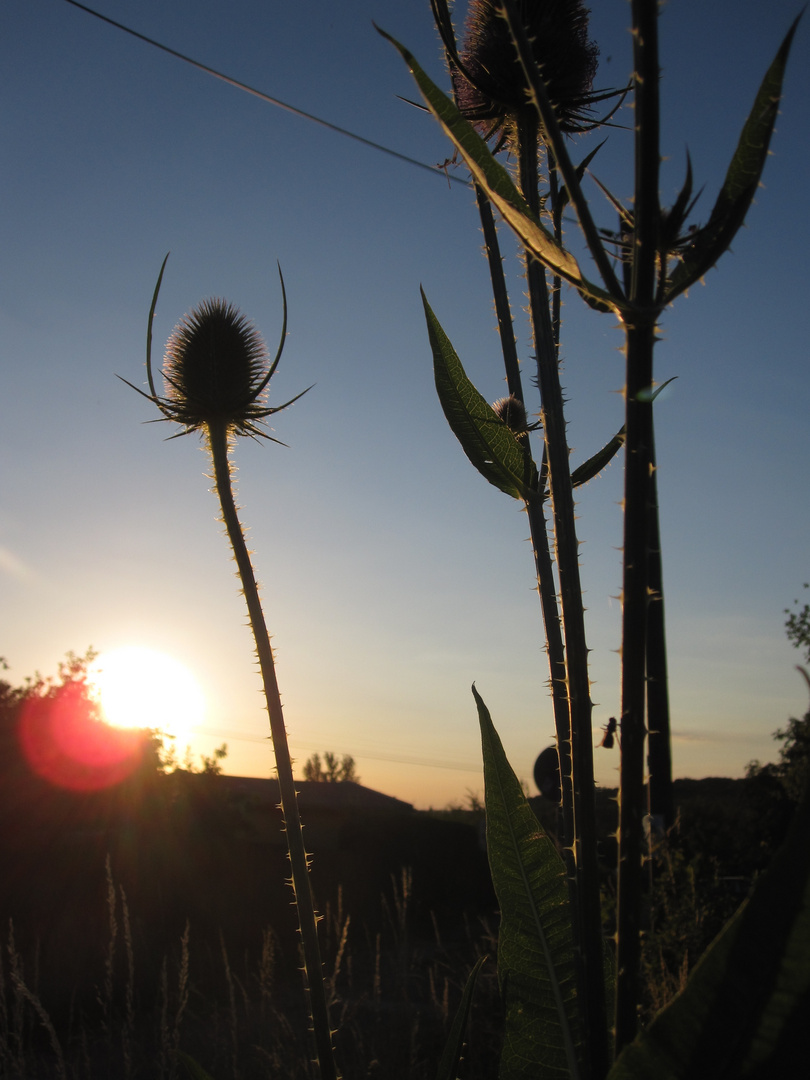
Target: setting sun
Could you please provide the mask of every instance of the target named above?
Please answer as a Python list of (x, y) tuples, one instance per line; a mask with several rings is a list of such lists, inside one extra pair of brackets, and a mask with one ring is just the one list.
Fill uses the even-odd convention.
[(128, 646), (102, 653), (93, 663), (88, 674), (88, 682), (96, 689), (104, 718), (110, 725), (123, 728), (148, 728), (157, 730), (165, 736), (176, 740), (178, 750), (183, 750), (190, 740), (193, 729), (202, 722), (204, 711), (204, 699), (201, 688), (190, 671), (168, 654), (138, 646)]

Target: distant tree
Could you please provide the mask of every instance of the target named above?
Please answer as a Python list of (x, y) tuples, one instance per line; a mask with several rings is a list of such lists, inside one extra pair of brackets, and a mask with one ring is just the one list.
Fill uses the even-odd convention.
[(227, 744), (223, 743), (220, 747), (215, 749), (211, 757), (202, 756), (202, 773), (207, 774), (218, 775), (223, 772), (221, 763), (227, 755), (228, 749)]
[[(793, 612), (785, 608), (785, 614), (789, 616), (785, 623), (787, 636), (796, 649), (804, 649), (805, 653), (804, 659), (806, 663), (810, 664), (810, 604), (805, 603), (803, 607)], [(804, 583), (804, 589), (810, 588), (810, 583)], [(798, 598), (793, 603), (798, 605)]]
[(800, 719), (792, 718), (788, 723), (787, 728), (778, 730), (774, 734), (774, 738), (782, 744), (779, 753), (779, 762), (776, 768), (777, 774), (791, 802), (798, 802), (810, 777), (810, 710)]
[(172, 772), (176, 771), (195, 774), (219, 775), (223, 772), (221, 764), (228, 752), (228, 745), (224, 742), (220, 747), (215, 749), (211, 757), (200, 755), (201, 766), (197, 766), (194, 761), (190, 746), (186, 746), (182, 767), (178, 763), (176, 749), (172, 746), (167, 750), (163, 750), (161, 760), (164, 772)]
[[(775, 731), (773, 737), (781, 744), (778, 762), (763, 765), (758, 761), (749, 762), (746, 777), (760, 781), (761, 785), (774, 791), (780, 791), (793, 804), (797, 803), (810, 779), (810, 710), (801, 719), (791, 718), (786, 728)], [(806, 603), (795, 611), (784, 609), (788, 617), (785, 624), (787, 637), (796, 648), (804, 650), (806, 663), (810, 664), (810, 604)], [(810, 690), (810, 673), (799, 667), (805, 679)], [(810, 588), (810, 583), (804, 583), (804, 589)], [(797, 598), (794, 605), (799, 603)]]
[(356, 772), (356, 763), (351, 755), (344, 755), (340, 760), (334, 752), (329, 751), (324, 753), (323, 761), (318, 753), (314, 753), (305, 763), (303, 772), (305, 781), (330, 783), (341, 782), (350, 782), (359, 783), (359, 778)]
[[(751, 762), (746, 770), (749, 778), (765, 780), (771, 784), (777, 783), (792, 804), (798, 803), (810, 779), (810, 709), (801, 719), (791, 718), (786, 728), (775, 731), (773, 737), (781, 744), (778, 762), (763, 765), (757, 761)], [(803, 671), (804, 676), (810, 689), (810, 676)]]

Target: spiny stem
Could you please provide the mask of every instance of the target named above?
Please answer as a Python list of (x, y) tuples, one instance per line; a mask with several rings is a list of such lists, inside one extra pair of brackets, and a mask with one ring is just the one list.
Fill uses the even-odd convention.
[[(560, 586), (571, 731), (577, 895), (575, 910), (578, 926), (581, 1013), (585, 1029), (586, 1074), (598, 1080), (606, 1074), (608, 1059), (601, 926), (601, 912), (596, 845), (591, 704), (588, 671), (588, 650), (586, 644), (573, 493), (571, 481), (562, 392), (544, 267), (527, 252), (526, 263), (531, 318), (534, 337), (554, 522), (556, 556)], [(539, 215), (538, 166), (538, 127), (533, 121), (518, 121), (518, 156), (521, 190), (531, 209)]]
[(659, 130), (657, 0), (632, 0), (635, 102), (635, 178), (634, 223), (630, 299), (633, 310), (626, 320), (626, 419), (622, 657), (622, 692), (618, 894), (617, 899), (617, 971), (615, 1028), (615, 1054), (634, 1038), (637, 1030), (640, 981), (642, 874), (644, 846), (643, 820), (645, 808), (644, 768), (647, 628), (649, 597), (649, 528), (652, 497), (652, 390), (657, 311), (655, 304), (656, 264), (660, 223), (659, 184), (660, 155)]
[(215, 483), (221, 506), (223, 518), (234, 555), (247, 605), (263, 682), (278, 776), (282, 809), (287, 833), (292, 880), (299, 920), (314, 1036), (322, 1080), (337, 1080), (317, 929), (317, 921), (308, 870), (308, 863), (293, 777), (292, 766), (272, 650), (253, 570), (233, 495), (228, 454), (228, 431), (226, 425), (209, 423), (207, 427), (209, 446), (213, 462)]
[(518, 357), (510, 306), (497, 232), (491, 203), (481, 186), (475, 183), (476, 199), (483, 232), (495, 308), (497, 318), (508, 391), (524, 403)]
[[(575, 876), (574, 840), (573, 785), (571, 761), (571, 727), (560, 613), (557, 601), (545, 510), (545, 500), (541, 497), (526, 503), (526, 507), (545, 631), (560, 772), (563, 814), (563, 844), (573, 903), (575, 899), (573, 880)], [(476, 195), (483, 230), (509, 393), (525, 403), (509, 302), (495, 223), (491, 204), (480, 186), (475, 185)], [(540, 490), (544, 490), (548, 470), (541, 465)], [(529, 452), (527, 432), (521, 439), (526, 443), (525, 452)]]

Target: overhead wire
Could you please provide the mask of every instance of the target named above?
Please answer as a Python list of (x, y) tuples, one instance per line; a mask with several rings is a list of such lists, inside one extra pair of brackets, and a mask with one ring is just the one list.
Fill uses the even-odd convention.
[[(361, 749), (352, 755), (359, 760), (379, 761), (423, 767), (429, 767), (469, 773), (480, 773), (481, 765), (471, 765), (464, 763), (444, 761), (433, 758), (376, 753), (365, 753)], [(217, 728), (201, 726), (195, 726), (192, 733), (196, 735), (211, 735), (237, 741), (268, 743), (270, 739), (269, 735), (263, 736)], [(303, 750), (316, 750), (319, 748), (311, 743), (294, 740), (294, 745)]]
[(214, 77), (263, 101), (360, 143), (366, 146), (404, 162), (443, 177), (449, 182), (470, 186), (467, 180), (449, 173), (447, 169), (439, 165), (430, 165), (342, 127), (263, 92), (224, 73), (127, 26), (75, 0), (64, 0), (69, 4), (129, 35)]

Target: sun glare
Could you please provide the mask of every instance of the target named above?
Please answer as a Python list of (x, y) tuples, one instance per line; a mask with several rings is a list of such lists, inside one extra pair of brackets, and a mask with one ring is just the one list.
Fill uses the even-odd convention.
[(190, 741), (193, 729), (201, 723), (204, 715), (204, 699), (201, 688), (190, 671), (180, 663), (165, 653), (138, 646), (128, 646), (102, 653), (90, 667), (88, 681), (96, 690), (104, 718), (109, 725), (121, 728), (154, 728), (165, 736), (176, 740), (176, 747), (181, 753)]

